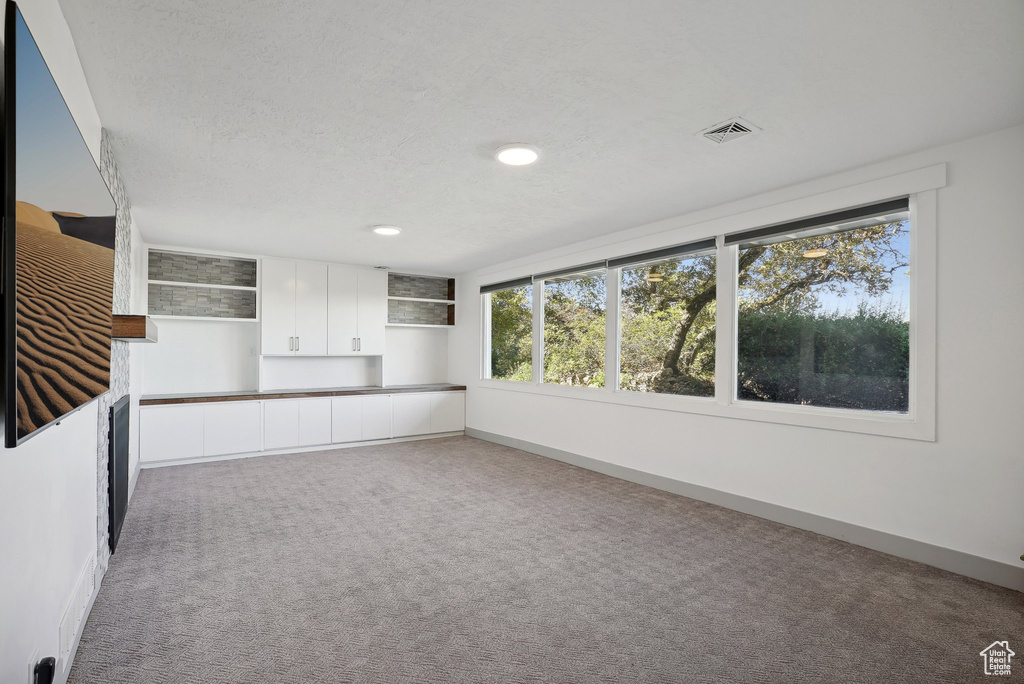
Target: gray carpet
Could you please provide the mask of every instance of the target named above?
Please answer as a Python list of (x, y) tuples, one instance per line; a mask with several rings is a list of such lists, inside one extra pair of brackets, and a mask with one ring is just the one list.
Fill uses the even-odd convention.
[(961, 682), (983, 680), (980, 650), (999, 638), (1024, 654), (1024, 595), (831, 539), (470, 438), (456, 438), (143, 470), (119, 542), (84, 634), (70, 678), (72, 683), (527, 682)]

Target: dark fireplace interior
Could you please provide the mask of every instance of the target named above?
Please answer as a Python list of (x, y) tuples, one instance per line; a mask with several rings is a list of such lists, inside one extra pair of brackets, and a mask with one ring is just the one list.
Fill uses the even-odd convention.
[(114, 553), (117, 545), (127, 506), (128, 496), (129, 427), (130, 408), (129, 395), (125, 395), (110, 408), (108, 467), (109, 526), (108, 527), (110, 552)]

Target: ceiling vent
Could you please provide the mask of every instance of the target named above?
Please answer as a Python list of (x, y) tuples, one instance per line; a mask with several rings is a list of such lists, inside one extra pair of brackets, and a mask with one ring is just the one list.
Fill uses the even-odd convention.
[(749, 122), (738, 117), (715, 125), (700, 132), (700, 135), (713, 142), (719, 144), (726, 143), (757, 132), (761, 130)]

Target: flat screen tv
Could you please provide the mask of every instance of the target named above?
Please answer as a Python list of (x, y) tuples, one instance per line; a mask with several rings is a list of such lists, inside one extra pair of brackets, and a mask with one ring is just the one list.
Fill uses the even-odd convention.
[(95, 162), (17, 6), (9, 0), (5, 6), (3, 88), (3, 175), (4, 202), (2, 244), (4, 343), (3, 413), (5, 445), (13, 448), (109, 390), (115, 229), (115, 205)]

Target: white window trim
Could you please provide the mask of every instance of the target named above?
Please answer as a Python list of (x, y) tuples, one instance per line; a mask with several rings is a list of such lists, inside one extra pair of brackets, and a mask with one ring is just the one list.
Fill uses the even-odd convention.
[[(620, 330), (619, 311), (620, 269), (607, 270), (606, 384), (604, 388), (576, 387), (543, 383), (543, 281), (534, 282), (533, 383), (487, 379), (485, 370), (476, 386), (481, 389), (513, 391), (685, 413), (926, 441), (936, 440), (936, 288), (937, 190), (947, 185), (945, 163), (900, 174), (691, 226), (695, 238), (717, 235), (716, 393), (714, 398), (632, 392), (619, 389), (619, 352)], [(724, 246), (723, 234), (903, 196), (910, 196), (911, 233), (909, 413), (901, 414), (743, 401), (736, 399), (736, 246)], [(489, 310), (487, 306), (481, 338), (483, 362), (489, 363)]]

